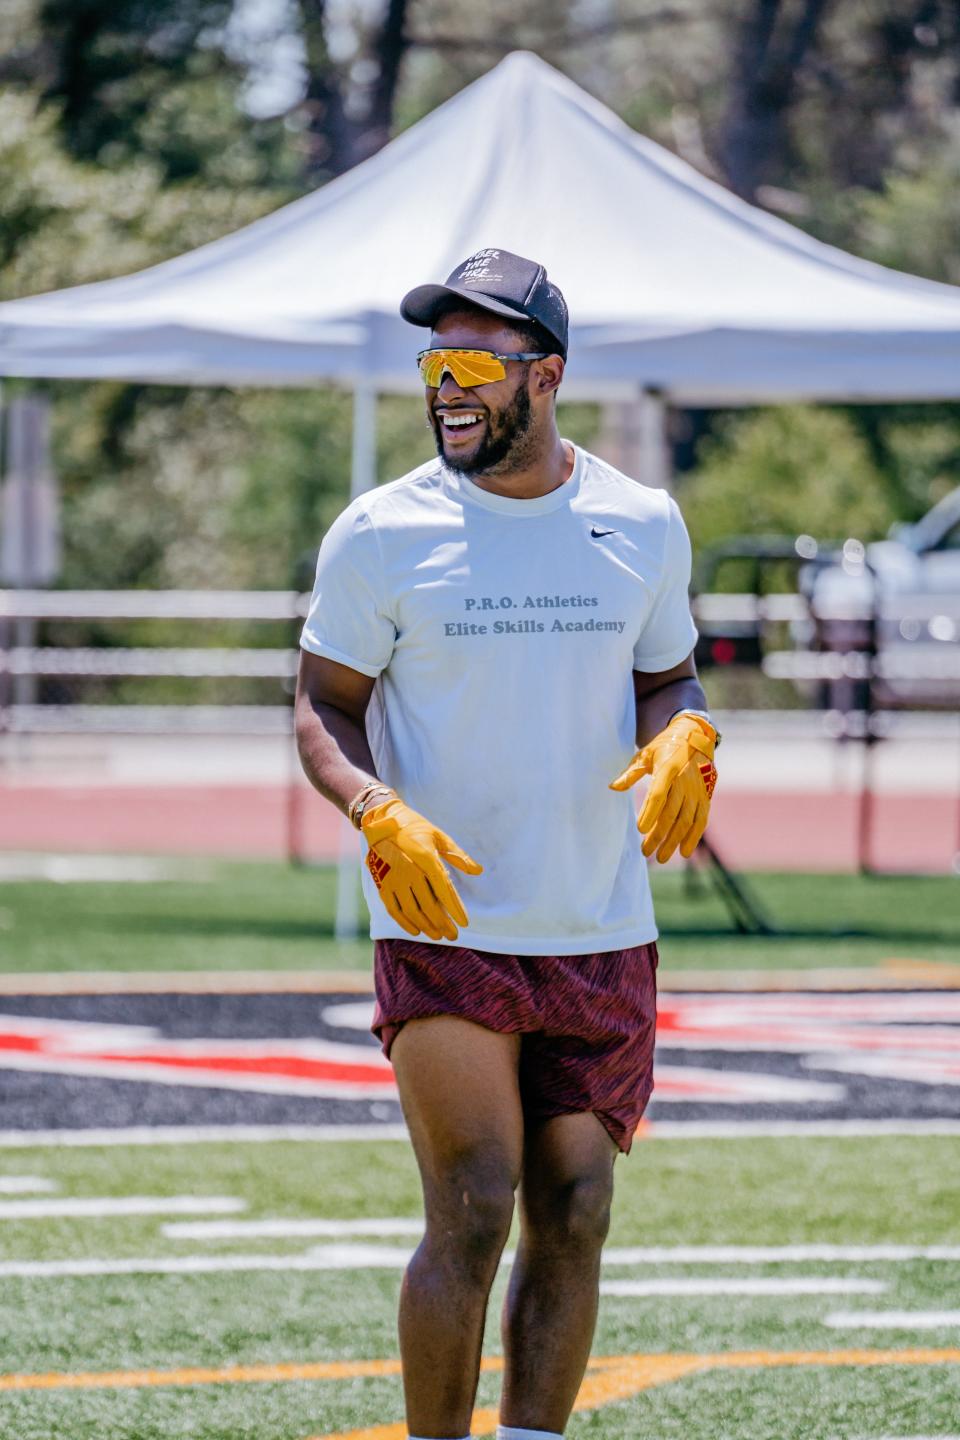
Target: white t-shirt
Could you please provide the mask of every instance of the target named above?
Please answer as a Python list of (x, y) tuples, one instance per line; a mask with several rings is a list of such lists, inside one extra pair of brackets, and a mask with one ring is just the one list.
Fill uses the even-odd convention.
[[(691, 653), (697, 635), (689, 609), (690, 545), (680, 513), (665, 491), (642, 486), (576, 446), (571, 479), (543, 497), (519, 500), (491, 494), (436, 460), (351, 502), (332, 525), (320, 547), (314, 592), (300, 642), (305, 649), (377, 678), (365, 723), (377, 772), (408, 804), (445, 830), (485, 869), (479, 877), (450, 872), (471, 919), (455, 943), (480, 950), (521, 954), (576, 954), (624, 948), (654, 940), (657, 933), (632, 796), (607, 788), (635, 751), (635, 706), (632, 671), (667, 671)], [(365, 866), (362, 873), (373, 938), (407, 937), (386, 911)]]

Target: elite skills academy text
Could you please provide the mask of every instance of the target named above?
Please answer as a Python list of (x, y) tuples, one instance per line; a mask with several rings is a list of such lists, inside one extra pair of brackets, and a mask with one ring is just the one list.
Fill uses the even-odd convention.
[[(587, 631), (604, 631), (622, 633), (626, 623), (624, 620), (599, 620), (592, 617), (585, 620), (562, 620), (555, 616), (551, 624), (531, 617), (513, 621), (498, 619), (489, 624), (472, 621), (450, 621), (444, 623), (444, 636), (449, 637), (495, 634), (511, 634), (564, 633)], [(485, 612), (515, 609), (533, 609), (586, 608), (599, 606), (598, 596), (577, 594), (571, 595), (552, 595), (526, 595), (521, 602), (509, 596), (493, 597), (467, 597), (464, 601), (464, 610)]]

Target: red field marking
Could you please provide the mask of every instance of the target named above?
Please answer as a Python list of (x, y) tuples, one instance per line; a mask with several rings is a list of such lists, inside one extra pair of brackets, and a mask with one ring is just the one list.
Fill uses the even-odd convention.
[[(699, 995), (665, 991), (661, 994), (655, 1074), (657, 1100), (773, 1105), (819, 1098), (836, 1104), (844, 1099), (844, 1086), (822, 1081), (817, 1072), (864, 1075), (942, 1087), (960, 1085), (960, 995), (901, 991), (866, 994), (736, 993)], [(144, 1082), (299, 1095), (311, 1094), (349, 1098), (394, 1098), (392, 1067), (377, 1048), (362, 1042), (315, 1037), (167, 1037), (151, 1025), (13, 1015), (0, 1015), (0, 1067), (15, 1070), (107, 1077)], [(670, 1063), (663, 1053), (679, 1050), (805, 1056), (806, 1076), (784, 1075), (773, 1058), (762, 1073), (732, 1065)], [(365, 1030), (373, 1007), (368, 1002), (349, 1005), (348, 1028)]]
[[(288, 794), (281, 785), (0, 785), (0, 850), (65, 851), (148, 854), (201, 854), (228, 857), (278, 859), (287, 854)], [(848, 871), (857, 865), (858, 798), (849, 792), (818, 793), (734, 791), (719, 786), (714, 802), (709, 833), (727, 862), (742, 869)], [(877, 868), (913, 872), (949, 872), (960, 845), (960, 802), (955, 795), (881, 795), (875, 802), (873, 861)], [(298, 793), (299, 827), (305, 856), (316, 861), (333, 861), (339, 852), (340, 818), (331, 806), (303, 785)]]
[[(393, 1068), (375, 1047), (316, 1038), (286, 1039), (168, 1039), (150, 1027), (119, 1026), (103, 1023), (0, 1015), (0, 1067), (14, 1070), (105, 1077), (137, 1082), (185, 1085), (296, 1095), (338, 1096), (342, 1098), (391, 1099), (396, 1095)], [(659, 1100), (683, 1099), (735, 1103), (772, 1103), (796, 1097), (797, 1090), (816, 1091), (817, 1082), (741, 1073), (728, 1069), (676, 1067), (659, 1062), (655, 1073)]]

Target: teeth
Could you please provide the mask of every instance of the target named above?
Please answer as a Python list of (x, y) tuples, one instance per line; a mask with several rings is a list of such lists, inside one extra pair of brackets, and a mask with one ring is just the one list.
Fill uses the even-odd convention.
[(467, 426), (472, 424), (479, 420), (479, 415), (473, 414), (466, 416), (455, 416), (446, 414), (441, 417), (445, 427), (450, 428)]

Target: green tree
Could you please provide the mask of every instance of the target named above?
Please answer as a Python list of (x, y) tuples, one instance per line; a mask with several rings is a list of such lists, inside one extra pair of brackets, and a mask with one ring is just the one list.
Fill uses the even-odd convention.
[(234, 164), (250, 164), (259, 151), (261, 166), (248, 183), (263, 183), (276, 163), (280, 127), (255, 127), (241, 115), (236, 100), (244, 79), (243, 67), (229, 53), (227, 31), (234, 0), (40, 0), (39, 19), (42, 41), (35, 53), (34, 71), (44, 99), (58, 105), (63, 134), (72, 155), (113, 167), (147, 154), (170, 181), (188, 180), (218, 172), (231, 151)]
[(64, 148), (56, 108), (41, 105), (31, 91), (11, 89), (0, 93), (0, 168), (6, 179), (0, 190), (0, 298), (8, 299), (101, 279), (139, 269), (234, 230), (276, 207), (277, 193), (247, 185), (187, 183), (166, 185), (162, 171), (151, 161), (142, 157), (115, 170), (72, 159)]
[(699, 466), (684, 482), (680, 499), (696, 551), (702, 552), (736, 535), (755, 536), (809, 534), (822, 541), (837, 541), (852, 536), (867, 541), (882, 537), (895, 517), (867, 445), (848, 416), (840, 410), (823, 407), (782, 406), (724, 418), (713, 436), (702, 444)]

